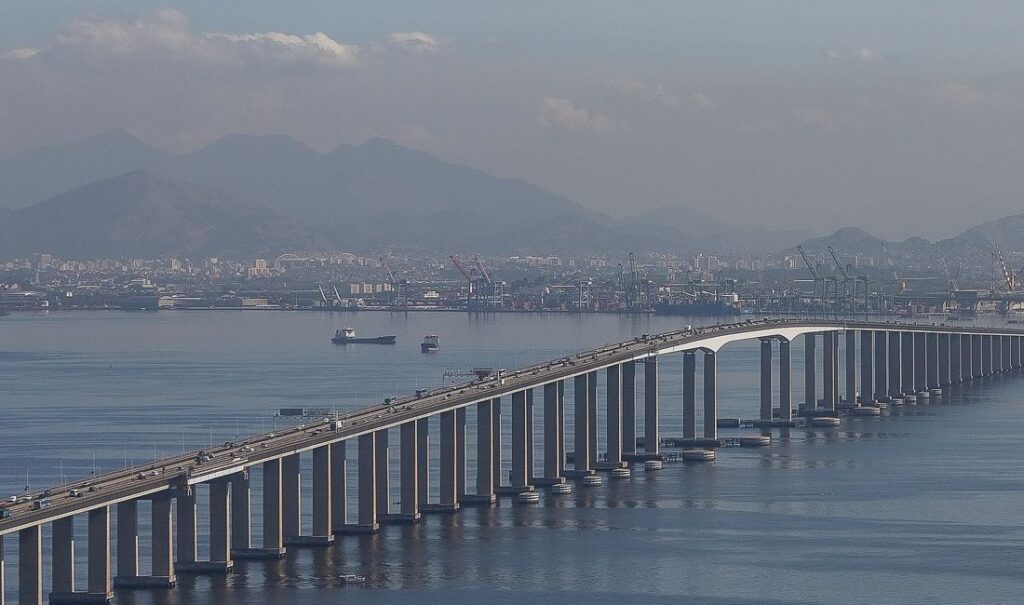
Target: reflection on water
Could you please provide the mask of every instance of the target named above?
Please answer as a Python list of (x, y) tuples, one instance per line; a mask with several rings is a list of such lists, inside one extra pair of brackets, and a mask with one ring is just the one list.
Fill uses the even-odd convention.
[[(519, 505), (503, 498), (495, 508), (468, 508), (455, 515), (427, 515), (418, 526), (387, 526), (376, 536), (344, 536), (333, 547), (294, 549), (280, 561), (239, 561), (230, 576), (181, 576), (174, 591), (117, 591), (118, 602), (130, 604), (391, 602), (577, 602), (661, 602), (1016, 602), (1022, 592), (1024, 477), (1018, 444), (1024, 425), (1021, 376), (1001, 376), (954, 388), (932, 402), (886, 410), (881, 417), (848, 419), (838, 428), (773, 430), (769, 448), (725, 448), (712, 463), (672, 463), (653, 473), (636, 466), (631, 477), (555, 498), (543, 491), (538, 505)], [(511, 367), (560, 356), (583, 348), (698, 321), (647, 317), (534, 315), (245, 313), (200, 312), (147, 314), (79, 313), (7, 317), (0, 324), (0, 457), (0, 494), (18, 493), (28, 479), (34, 486), (57, 483), (61, 473), (76, 478), (121, 465), (275, 428), (272, 412), (281, 407), (357, 407), (412, 389), (440, 385), (443, 370), (482, 366)], [(752, 418), (758, 411), (757, 347), (734, 343), (719, 356), (721, 415)], [(681, 360), (669, 356), (660, 365), (663, 433), (672, 436), (681, 432)], [(328, 338), (340, 325), (354, 325), (362, 333), (396, 333), (396, 347), (333, 346)], [(13, 539), (6, 547), (8, 598), (12, 601), (18, 562)], [(427, 331), (442, 334), (441, 353), (420, 355), (417, 343)], [(792, 354), (794, 379), (804, 372), (799, 339)], [(148, 527), (142, 526), (142, 568), (147, 569)], [(345, 585), (343, 574), (365, 575), (364, 586)], [(509, 416), (503, 413), (503, 439), (507, 471)], [(253, 505), (260, 506), (260, 476), (253, 473)], [(349, 486), (354, 487), (355, 451), (349, 450)], [(802, 380), (793, 379), (795, 401), (803, 401)], [(85, 582), (85, 556), (79, 554), (78, 580)], [(543, 434), (537, 432), (537, 463), (542, 462)], [(468, 442), (474, 444), (474, 414), (470, 414)], [(472, 487), (475, 451), (467, 455)], [(85, 545), (84, 522), (77, 525), (79, 544)], [(261, 520), (255, 514), (253, 532), (258, 542)], [(144, 504), (139, 519), (149, 521)]]

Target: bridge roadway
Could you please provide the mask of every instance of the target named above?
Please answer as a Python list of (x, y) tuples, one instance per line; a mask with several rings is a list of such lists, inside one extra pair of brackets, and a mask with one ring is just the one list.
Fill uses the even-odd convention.
[[(789, 339), (808, 333), (847, 330), (860, 330), (1024, 336), (1024, 330), (966, 327), (935, 324), (772, 319), (677, 330), (604, 346), (575, 355), (513, 370), (500, 376), (436, 389), (422, 397), (407, 397), (338, 415), (337, 430), (331, 429), (331, 420), (325, 420), (230, 442), (203, 451), (213, 455), (213, 461), (198, 464), (196, 451), (50, 488), (51, 508), (32, 511), (32, 500), (8, 506), (12, 516), (0, 522), (0, 536), (34, 525), (82, 513), (94, 508), (148, 496), (161, 491), (207, 481), (223, 476), (226, 468), (233, 472), (271, 460), (396, 426), (445, 411), (452, 410), (603, 369), (613, 365), (686, 350), (704, 349), (714, 351), (731, 342), (780, 335)], [(79, 489), (83, 495), (74, 498), (68, 495), (70, 489)]]
[[(282, 555), (289, 535), (295, 544), (327, 543), (347, 527), (375, 530), (378, 519), (390, 516), (386, 482), (378, 494), (381, 464), (387, 478), (386, 429), (402, 426), (402, 517), (419, 518), (417, 505), (406, 506), (405, 492), (417, 493), (416, 476), (426, 465), (406, 453), (426, 445), (425, 430), (417, 437), (416, 422), (441, 413), (447, 424), (441, 428), (441, 451), (450, 466), (440, 469), (444, 510), (456, 510), (459, 503), (490, 503), (501, 483), (498, 409), (502, 397), (513, 396), (513, 490), (532, 489), (532, 483), (564, 481), (565, 476), (579, 476), (623, 464), (635, 451), (634, 362), (645, 362), (644, 372), (654, 372), (644, 383), (645, 429), (646, 456), (658, 456), (657, 358), (661, 355), (684, 352), (684, 438), (695, 439), (694, 351), (705, 352), (705, 441), (717, 441), (716, 352), (735, 340), (761, 340), (761, 422), (773, 424), (771, 342), (781, 341), (779, 419), (788, 423), (792, 413), (789, 368), (789, 341), (807, 335), (805, 406), (818, 407), (814, 354), (818, 333), (825, 343), (821, 364), (824, 410), (834, 414), (838, 401), (839, 331), (847, 334), (846, 395), (849, 404), (857, 403), (856, 334), (861, 333), (861, 388), (863, 403), (942, 392), (940, 386), (1021, 367), (1024, 360), (1024, 330), (910, 323), (780, 319), (728, 324), (649, 335), (511, 371), (498, 370), (494, 376), (380, 403), (327, 419), (99, 475), (2, 502), (10, 516), (0, 520), (0, 605), (3, 601), (3, 535), (19, 531), (19, 551), (31, 558), (22, 566), (21, 581), (41, 585), (41, 562), (37, 553), (40, 525), (65, 520), (64, 533), (75, 515), (89, 513), (90, 536), (99, 535), (95, 557), (90, 539), (90, 591), (73, 593), (74, 574), (66, 571), (69, 554), (61, 553), (62, 572), (53, 571), (69, 592), (51, 594), (51, 602), (106, 601), (109, 597), (109, 542), (109, 507), (115, 504), (133, 524), (137, 499), (178, 499), (179, 513), (194, 516), (195, 499), (190, 487), (202, 483), (217, 485), (219, 524), (232, 523), (227, 492), (242, 488), (237, 497), (245, 510), (237, 511), (248, 519), (248, 469), (262, 465), (264, 474), (264, 527), (269, 519), (281, 530), (282, 480), (284, 476), (284, 518), (293, 519), (283, 538), (264, 535), (264, 549), (250, 549), (247, 519), (243, 544), (238, 546), (226, 528), (216, 533), (221, 559), (196, 563), (194, 552), (182, 560), (180, 548), (195, 551), (196, 530), (179, 526), (179, 571), (224, 571), (230, 568), (232, 555)], [(545, 477), (533, 477), (532, 420), (526, 420), (526, 391), (575, 379), (576, 444), (585, 444), (571, 474), (562, 467), (565, 462), (561, 442), (565, 435), (561, 390), (544, 389)], [(329, 480), (317, 491), (327, 475), (334, 475), (329, 449), (357, 439), (362, 467), (364, 455), (371, 470), (359, 469), (359, 524), (334, 521), (324, 507), (334, 507)], [(320, 536), (298, 535), (298, 453), (314, 451), (314, 532), (319, 519)], [(465, 491), (464, 428), (456, 439), (454, 410), (477, 406), (478, 460), (491, 462), (477, 465), (477, 494)], [(605, 411), (620, 416), (608, 421), (607, 463), (597, 463), (596, 383), (599, 370), (607, 370), (609, 398)], [(125, 587), (145, 578), (173, 585), (169, 547), (161, 556), (162, 573), (146, 578), (127, 565)], [(40, 602), (41, 594), (32, 586), (20, 589), (21, 602)], [(159, 520), (162, 545), (171, 538), (168, 517)], [(267, 509), (267, 489), (276, 489), (274, 509)], [(55, 524), (55, 552), (72, 548), (58, 539)], [(268, 468), (277, 475), (276, 483), (266, 481)], [(344, 490), (334, 495), (344, 509)], [(49, 505), (35, 510), (34, 506), (42, 497)], [(316, 538), (321, 541), (295, 542), (300, 538)], [(295, 465), (282, 472), (283, 461)], [(463, 449), (457, 464), (455, 448)]]

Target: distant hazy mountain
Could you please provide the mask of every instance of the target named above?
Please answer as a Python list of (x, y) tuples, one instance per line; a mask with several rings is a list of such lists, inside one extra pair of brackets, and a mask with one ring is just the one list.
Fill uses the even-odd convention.
[(77, 187), (103, 179), (123, 174), (135, 168), (157, 165), (169, 159), (172, 155), (147, 145), (122, 129), (115, 129), (67, 145), (29, 149), (0, 162), (0, 206), (11, 208), (22, 208)]
[[(848, 226), (844, 227), (829, 235), (804, 240), (799, 245), (810, 253), (822, 253), (827, 251), (827, 246), (831, 245), (837, 252), (845, 254), (861, 254), (877, 258), (885, 257), (885, 248), (892, 254), (914, 254), (927, 253), (933, 244), (922, 238), (912, 237), (900, 242), (887, 241), (877, 237), (859, 228)], [(796, 252), (796, 246), (791, 246), (786, 252)]]
[(35, 252), (47, 252), (70, 258), (235, 255), (243, 256), (272, 255), (291, 250), (310, 249), (328, 249), (333, 246), (330, 240), (273, 211), (241, 202), (233, 195), (218, 189), (174, 181), (143, 170), (137, 170), (127, 174), (80, 187), (23, 209), (5, 211), (0, 227), (0, 254), (25, 255)]
[(756, 253), (773, 252), (809, 235), (806, 231), (800, 230), (779, 231), (765, 230), (752, 231), (739, 228), (731, 224), (681, 204), (672, 204), (632, 217), (621, 220), (616, 226), (629, 233), (645, 237), (655, 236), (659, 239), (672, 242), (689, 250), (735, 251)]
[(998, 245), (1002, 250), (1013, 251), (1024, 250), (1024, 214), (1018, 214), (987, 222), (968, 229), (952, 238), (939, 242), (939, 246), (945, 250), (952, 252), (966, 253), (989, 252), (993, 245)]

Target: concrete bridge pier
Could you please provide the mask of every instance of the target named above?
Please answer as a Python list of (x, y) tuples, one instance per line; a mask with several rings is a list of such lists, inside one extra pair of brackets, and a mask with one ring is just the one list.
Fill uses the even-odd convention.
[(959, 369), (957, 375), (957, 382), (961, 383), (971, 379), (973, 366), (972, 359), (972, 339), (970, 335), (958, 334), (956, 339), (958, 343), (959, 351)]
[(985, 359), (987, 355), (984, 351), (984, 339), (982, 335), (971, 335), (972, 345), (972, 378), (982, 378), (985, 374)]
[(1005, 335), (1000, 337), (1002, 348), (1002, 361), (1000, 369), (1001, 372), (1005, 372), (1011, 370), (1011, 358), (1010, 337)]
[(455, 410), (455, 429), (456, 433), (455, 440), (455, 462), (456, 466), (455, 481), (455, 486), (457, 498), (456, 502), (460, 501), (467, 491), (466, 486), (466, 477), (467, 471), (466, 452), (467, 444), (466, 440), (467, 430), (467, 409), (465, 407)]
[(631, 361), (623, 363), (621, 372), (622, 384), (622, 433), (621, 438), (623, 459), (628, 460), (636, 454), (636, 364)]
[(506, 488), (500, 489), (501, 493), (515, 494), (534, 490), (529, 481), (527, 463), (528, 440), (527, 435), (527, 408), (525, 391), (519, 391), (512, 394), (511, 399), (512, 422), (511, 433), (511, 451), (512, 459), (510, 485)]
[(491, 437), (492, 451), (491, 455), (492, 471), (491, 475), (493, 484), (493, 489), (496, 494), (502, 483), (502, 433), (501, 426), (502, 404), (501, 398), (492, 398), (491, 431)]
[(225, 573), (231, 570), (233, 564), (230, 554), (230, 524), (229, 513), (230, 499), (227, 480), (221, 479), (209, 483), (209, 499), (210, 525), (209, 529), (210, 551), (210, 560), (200, 562), (197, 558), (198, 537), (196, 508), (197, 502), (195, 486), (177, 492), (176, 502), (178, 525), (177, 537), (178, 547), (178, 560), (175, 567), (177, 573), (203, 574), (208, 573)]
[(888, 391), (890, 399), (897, 398), (902, 396), (902, 340), (901, 333), (897, 332), (887, 332), (888, 352)]
[(873, 399), (878, 402), (888, 402), (889, 398), (887, 369), (888, 371), (888, 357), (887, 359), (888, 345), (887, 332), (883, 331), (875, 331), (873, 335), (874, 364)]
[(916, 400), (916, 393), (914, 381), (915, 365), (915, 359), (914, 340), (913, 333), (909, 332), (900, 332), (901, 348), (901, 359), (902, 363), (901, 374), (901, 393), (904, 395), (914, 395)]
[(704, 439), (717, 440), (717, 421), (718, 411), (717, 388), (717, 354), (712, 351), (705, 351), (703, 361), (704, 379), (703, 388), (704, 410)]
[(300, 538), (301, 532), (302, 502), (300, 460), (300, 454), (296, 453), (281, 458), (282, 480), (282, 527), (285, 546), (298, 545), (302, 542)]
[(375, 461), (374, 465), (376, 473), (375, 482), (376, 493), (375, 497), (376, 509), (376, 520), (380, 523), (385, 523), (390, 513), (391, 498), (390, 493), (390, 461), (389, 432), (387, 428), (375, 432), (375, 448), (374, 455)]
[(330, 499), (331, 503), (331, 521), (332, 525), (331, 532), (336, 535), (343, 532), (348, 522), (347, 479), (347, 441), (340, 441), (330, 445), (330, 469), (331, 491)]
[(139, 543), (138, 518), (138, 500), (131, 500), (116, 504), (116, 529), (117, 533), (116, 550), (116, 575), (114, 579), (114, 586), (120, 586), (119, 578), (135, 578), (139, 576), (139, 554), (138, 547)]
[[(117, 588), (169, 588), (174, 586), (175, 580), (172, 566), (173, 554), (171, 547), (171, 514), (170, 497), (159, 493), (151, 498), (152, 573), (148, 576), (139, 575), (139, 559), (138, 500), (126, 501), (116, 505), (117, 529), (117, 538), (116, 575), (113, 579), (113, 586)], [(56, 560), (54, 566), (54, 591), (58, 590), (56, 567)], [(66, 587), (59, 590), (73, 590), (73, 587)], [(53, 550), (55, 557), (58, 551), (55, 545)]]
[(823, 407), (827, 410), (836, 410), (838, 388), (837, 381), (837, 344), (836, 333), (832, 332), (824, 332), (822, 336), (823, 342), (822, 368), (823, 384)]
[(874, 382), (873, 379), (873, 338), (874, 332), (870, 330), (860, 330), (860, 382), (861, 404), (865, 405), (873, 403), (876, 399), (873, 395)]
[(241, 557), (245, 558), (252, 549), (251, 530), (251, 488), (247, 472), (234, 474), (230, 479), (231, 483), (231, 554), (233, 558)]
[(175, 585), (173, 542), (172, 537), (172, 499), (169, 493), (154, 495), (151, 499), (151, 575), (148, 579), (150, 585), (170, 588)]
[(844, 334), (845, 342), (845, 380), (844, 384), (845, 388), (845, 400), (848, 405), (857, 405), (857, 383), (856, 350), (856, 331), (851, 329), (847, 329)]
[(660, 448), (659, 406), (658, 383), (658, 357), (648, 357), (644, 362), (644, 403), (645, 407), (644, 430), (644, 460), (661, 459)]
[(589, 407), (587, 402), (588, 394), (588, 376), (585, 374), (574, 377), (573, 392), (574, 424), (573, 463), (574, 469), (565, 471), (567, 477), (576, 478), (593, 474), (590, 457), (589, 438), (590, 434), (589, 427)]
[(18, 605), (43, 605), (43, 577), (41, 524), (33, 527), (23, 529), (18, 532)]
[(589, 434), (588, 438), (589, 456), (589, 460), (591, 464), (591, 468), (597, 468), (599, 457), (598, 409), (598, 382), (599, 374), (596, 370), (588, 373), (587, 394), (588, 418), (588, 428)]
[(49, 596), (50, 602), (67, 602), (75, 598), (75, 561), (74, 516), (55, 520), (51, 525), (51, 561), (52, 591)]
[(779, 418), (781, 421), (788, 422), (792, 420), (791, 365), (791, 344), (788, 339), (782, 338), (779, 344), (779, 386), (780, 414)]
[(419, 452), (418, 421), (410, 421), (400, 425), (400, 501), (398, 514), (390, 514), (381, 520), (389, 523), (406, 524), (417, 523), (420, 519), (419, 504), (420, 500), (418, 480), (419, 476)]
[(942, 388), (948, 387), (951, 383), (951, 373), (952, 357), (950, 344), (951, 342), (951, 335), (947, 334), (937, 334), (938, 342), (938, 386)]
[(472, 494), (465, 494), (461, 496), (462, 503), (469, 505), (491, 505), (495, 500), (492, 457), (494, 452), (492, 433), (494, 425), (493, 416), (495, 406), (492, 399), (476, 404), (477, 414), (477, 447), (476, 492)]
[(992, 376), (994, 367), (993, 358), (993, 339), (991, 335), (983, 335), (981, 347), (982, 351), (982, 361), (983, 367), (982, 374), (985, 376)]
[(772, 367), (773, 339), (770, 337), (760, 338), (760, 423), (766, 425), (770, 425), (772, 421), (773, 410), (772, 391)]
[(602, 466), (607, 469), (624, 467), (622, 445), (622, 411), (621, 407), (622, 393), (622, 365), (617, 364), (606, 368), (606, 440), (607, 446), (606, 461)]
[(807, 410), (813, 410), (817, 408), (817, 398), (816, 375), (815, 369), (816, 363), (816, 333), (807, 333), (803, 335), (804, 343), (804, 369), (805, 373), (804, 396), (804, 408)]
[(246, 556), (262, 556), (268, 558), (281, 558), (285, 555), (282, 509), (283, 502), (282, 485), (282, 464), (280, 459), (267, 461), (262, 464), (262, 499), (263, 503), (262, 518), (263, 531), (261, 552)]
[(912, 333), (913, 339), (914, 361), (914, 380), (912, 384), (919, 401), (923, 398), (928, 398), (928, 361), (930, 356), (927, 345), (927, 334), (920, 332)]
[(543, 476), (534, 480), (537, 485), (548, 485), (565, 482), (561, 472), (561, 444), (563, 437), (560, 429), (562, 425), (559, 402), (559, 388), (560, 382), (554, 382), (543, 385), (544, 415), (544, 454), (543, 458), (544, 468)]
[(109, 506), (91, 510), (87, 513), (88, 525), (88, 569), (87, 590), (83, 592), (76, 592), (74, 577), (75, 573), (74, 554), (74, 528), (73, 517), (68, 517), (52, 522), (52, 562), (53, 590), (48, 597), (51, 604), (68, 603), (108, 603), (112, 597), (110, 557)]
[(417, 464), (416, 471), (418, 511), (422, 513), (429, 503), (430, 488), (429, 439), (429, 418), (422, 418), (416, 421), (416, 460)]
[(535, 477), (535, 429), (534, 406), (534, 388), (526, 388), (526, 431), (527, 445), (526, 458), (527, 478), (528, 484), (533, 485)]
[(378, 477), (377, 462), (377, 439), (379, 434), (387, 431), (379, 431), (358, 436), (358, 502), (357, 523), (353, 526), (346, 526), (345, 533), (375, 533), (380, 528), (377, 519), (377, 489), (376, 482)]
[(1019, 337), (1013, 336), (1009, 337), (1010, 358), (1009, 367), (1011, 369), (1017, 369), (1019, 366), (1019, 352), (1018, 341)]
[(456, 478), (458, 470), (457, 455), (457, 449), (462, 448), (459, 441), (459, 435), (456, 411), (441, 412), (439, 419), (439, 500), (437, 504), (426, 504), (422, 507), (425, 512), (456, 512), (459, 508), (458, 482)]
[(925, 340), (927, 355), (926, 361), (927, 365), (926, 374), (926, 389), (940, 389), (941, 386), (939, 378), (941, 362), (939, 347), (939, 339), (937, 333), (929, 333), (925, 335)]
[(696, 417), (695, 382), (696, 356), (695, 352), (689, 351), (685, 351), (683, 356), (682, 396), (683, 406), (683, 433), (682, 437), (685, 439), (696, 439)]
[(566, 432), (565, 419), (565, 381), (563, 380), (558, 382), (558, 433), (559, 437), (558, 444), (559, 449), (558, 454), (558, 460), (559, 476), (565, 476), (566, 451), (565, 446), (565, 436)]
[(961, 334), (948, 334), (946, 347), (947, 347), (949, 356), (948, 379), (950, 385), (959, 384), (962, 380), (962, 341)]
[(325, 445), (313, 449), (312, 456), (312, 533), (306, 541), (313, 545), (325, 545), (330, 544), (334, 541), (333, 524), (333, 490), (332, 471), (333, 463), (331, 445)]

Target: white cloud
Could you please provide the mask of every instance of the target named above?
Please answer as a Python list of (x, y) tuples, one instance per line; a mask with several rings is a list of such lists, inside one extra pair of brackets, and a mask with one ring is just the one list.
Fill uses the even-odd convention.
[(276, 32), (239, 33), (223, 32), (196, 32), (186, 14), (173, 9), (162, 9), (137, 18), (119, 20), (96, 18), (78, 19), (57, 35), (52, 46), (39, 54), (68, 52), (79, 54), (85, 53), (101, 60), (104, 55), (134, 58), (157, 57), (165, 61), (182, 61), (237, 65), (243, 67), (254, 65), (318, 65), (330, 67), (353, 67), (359, 64), (359, 46), (340, 42), (321, 32), (305, 35)]
[(628, 124), (614, 121), (604, 114), (575, 105), (570, 99), (545, 97), (539, 106), (539, 116), (542, 124), (547, 127), (558, 128), (572, 132), (610, 133), (628, 130)]
[(881, 58), (879, 54), (865, 47), (861, 47), (856, 50), (856, 56), (859, 60), (864, 61), (873, 61), (877, 60)]
[(827, 58), (835, 60), (842, 59), (848, 59), (866, 62), (872, 62), (882, 59), (882, 55), (874, 50), (861, 46), (861, 47), (850, 49), (851, 48), (841, 49), (829, 48), (824, 51)]
[(688, 98), (691, 104), (696, 108), (702, 110), (708, 110), (713, 109), (716, 105), (714, 101), (703, 93), (698, 92), (690, 94)]
[(439, 52), (443, 47), (447, 45), (447, 41), (438, 38), (430, 34), (419, 31), (412, 31), (408, 32), (396, 32), (389, 35), (387, 39), (387, 44), (392, 47), (402, 51), (414, 54), (433, 54)]
[(635, 98), (669, 109), (687, 108), (700, 111), (713, 109), (715, 105), (713, 100), (701, 92), (695, 92), (681, 97), (667, 90), (661, 83), (648, 83), (635, 78), (625, 78), (611, 81), (611, 89), (624, 96)]
[(12, 61), (26, 60), (30, 59), (39, 53), (39, 49), (25, 47), (27, 48), (18, 48), (4, 53), (0, 53), (0, 60), (14, 60)]

